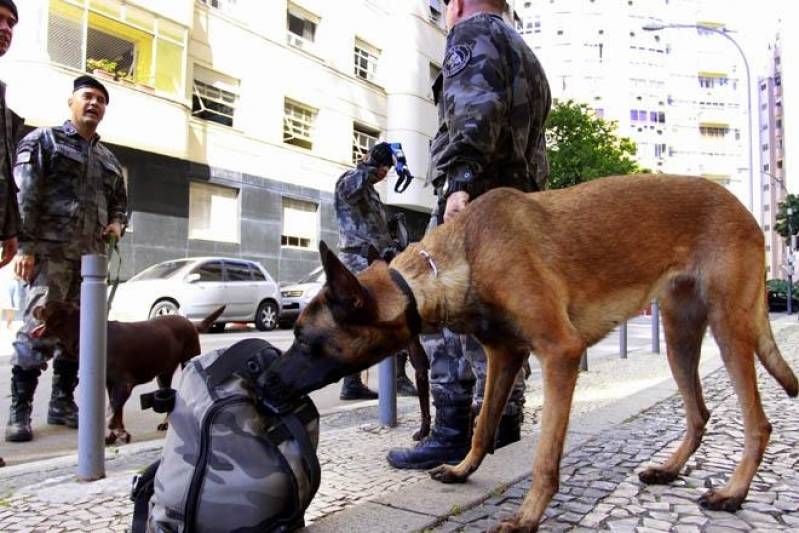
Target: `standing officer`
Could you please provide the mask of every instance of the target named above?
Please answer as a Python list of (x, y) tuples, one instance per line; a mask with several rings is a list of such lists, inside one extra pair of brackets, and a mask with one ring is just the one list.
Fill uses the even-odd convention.
[[(127, 198), (120, 162), (100, 141), (96, 131), (104, 116), (110, 94), (95, 78), (85, 75), (74, 80), (74, 90), (68, 102), (72, 118), (61, 126), (37, 128), (19, 143), (14, 174), (19, 187), (22, 222), (19, 240), (20, 256), (16, 266), (18, 275), (29, 283), (28, 301), (23, 314), (24, 323), (17, 336), (12, 357), (12, 402), (6, 432), (6, 441), (20, 442), (32, 440), (30, 421), (32, 402), (39, 375), (56, 350), (56, 339), (38, 336), (40, 322), (32, 316), (32, 309), (49, 301), (79, 303), (81, 256), (85, 254), (105, 254), (107, 236), (121, 237), (126, 220)], [(47, 422), (77, 428), (78, 418), (73, 394), (77, 381), (78, 362), (57, 354), (53, 364), (53, 380)]]
[[(351, 272), (363, 271), (373, 259), (384, 259), (388, 261), (397, 253), (395, 242), (391, 235), (385, 210), (374, 185), (384, 179), (395, 162), (393, 152), (388, 142), (382, 142), (372, 147), (366, 160), (358, 164), (356, 168), (345, 173), (336, 181), (334, 202), (339, 230), (339, 258)], [(340, 400), (375, 399), (378, 395), (363, 384), (358, 373), (343, 378)], [(398, 360), (397, 385), (397, 393), (403, 395), (415, 395), (416, 391), (404, 371), (407, 353)]]
[[(5, 96), (6, 92), (6, 85), (0, 80), (0, 239), (2, 250), (0, 257), (0, 268), (4, 267), (13, 259), (17, 249), (17, 235), (20, 223), (20, 217), (16, 194), (17, 190), (13, 177), (13, 163), (17, 139), (23, 124), (23, 119), (15, 114), (6, 104)], [(18, 21), (18, 13), (15, 4), (12, 0), (0, 0), (0, 57), (4, 56), (8, 50), (12, 41), (14, 27)], [(4, 461), (0, 457), (0, 466), (4, 466)]]
[[(548, 171), (545, 148), (544, 127), (551, 103), (549, 86), (542, 68), (532, 51), (502, 17), (508, 7), (504, 0), (447, 0), (446, 24), (450, 30), (441, 74), (433, 87), (439, 114), (439, 129), (432, 143), (429, 175), (439, 200), (430, 228), (449, 220), (465, 208), (469, 201), (493, 188), (504, 186), (534, 192), (543, 188)], [(480, 408), (485, 379), (485, 353), (474, 337), (462, 336), (445, 329), (441, 335), (421, 337), (431, 363), (430, 383), (436, 414), (431, 435), (413, 448), (394, 448), (387, 454), (388, 463), (397, 468), (427, 469), (442, 464), (458, 464), (469, 451), (472, 413)], [(499, 425), (496, 447), (519, 440), (524, 400), (524, 383), (521, 371)], [(473, 398), (476, 372), (478, 379), (477, 396)]]

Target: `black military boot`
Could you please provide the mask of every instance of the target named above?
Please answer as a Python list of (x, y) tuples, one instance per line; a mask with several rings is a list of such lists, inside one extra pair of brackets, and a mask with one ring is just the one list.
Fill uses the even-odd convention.
[(12, 370), (11, 390), (12, 394), (12, 399), (8, 421), (4, 438), (9, 442), (24, 442), (31, 441), (33, 437), (31, 423), (32, 402), (40, 373), (40, 369), (25, 370), (15, 365)]
[(437, 405), (434, 423), (430, 435), (411, 448), (395, 448), (390, 450), (387, 455), (387, 460), (392, 467), (403, 469), (429, 469), (444, 464), (456, 465), (464, 459), (470, 449), (471, 429), (471, 407), (469, 403), (463, 404)]
[(509, 444), (519, 441), (521, 438), (521, 425), (523, 421), (523, 413), (521, 411), (515, 414), (505, 414), (501, 417), (495, 440), (495, 449), (499, 449)]
[(378, 394), (367, 387), (361, 382), (360, 374), (352, 374), (354, 375), (345, 376), (343, 380), (340, 395), (340, 400), (355, 400), (374, 399), (378, 398)]
[(73, 393), (78, 381), (78, 362), (62, 359), (55, 359), (53, 365), (52, 390), (47, 419), (47, 424), (62, 425), (72, 428), (78, 428), (78, 407), (74, 401)]
[(396, 388), (398, 396), (418, 396), (418, 393), (412, 381), (406, 376), (405, 369), (408, 357), (407, 352), (402, 352), (396, 356), (397, 367), (396, 368)]

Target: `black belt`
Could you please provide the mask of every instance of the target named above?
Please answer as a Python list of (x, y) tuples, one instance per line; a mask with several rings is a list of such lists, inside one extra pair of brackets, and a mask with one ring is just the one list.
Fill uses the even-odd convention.
[(369, 249), (372, 248), (376, 251), (375, 247), (369, 244), (365, 244), (358, 246), (351, 246), (340, 248), (341, 253), (347, 253), (359, 255), (365, 258), (369, 258)]

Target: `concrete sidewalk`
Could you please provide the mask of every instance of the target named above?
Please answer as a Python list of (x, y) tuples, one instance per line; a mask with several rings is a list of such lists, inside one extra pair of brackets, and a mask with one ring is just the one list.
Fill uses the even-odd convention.
[[(781, 395), (771, 376), (763, 375), (760, 382), (768, 415), (776, 429), (745, 509), (737, 514), (704, 512), (694, 503), (704, 484), (718, 485), (729, 475), (730, 461), (740, 453), (741, 431), (736, 402), (722, 369), (714, 341), (706, 339), (701, 369), (709, 406), (715, 413), (704, 445), (689, 464), (689, 475), (666, 487), (642, 487), (634, 474), (656, 454), (663, 454), (681, 438), (684, 426), (681, 401), (675, 392), (665, 355), (638, 351), (625, 360), (609, 357), (591, 358), (590, 371), (579, 378), (563, 469), (563, 484), (541, 529), (669, 530), (682, 531), (761, 527), (773, 529), (799, 528), (799, 480), (795, 450), (799, 444), (799, 421), (796, 402)], [(540, 374), (534, 372), (529, 381), (523, 440), (490, 456), (465, 485), (443, 485), (431, 480), (425, 472), (392, 470), (383, 459), (390, 446), (413, 445), (410, 437), (420, 421), (415, 399), (401, 399), (399, 427), (388, 429), (363, 421), (377, 419), (374, 401), (323, 417), (319, 455), (322, 466), (322, 485), (306, 516), (311, 532), (341, 531), (484, 530), (515, 511), (528, 487), (541, 398)], [(123, 531), (129, 526), (132, 506), (127, 498), (133, 473), (159, 457), (160, 441), (108, 449), (107, 478), (95, 483), (74, 482), (75, 457), (9, 467), (0, 470), (0, 531)], [(784, 355), (798, 368), (799, 330), (795, 317), (780, 316), (772, 322)]]

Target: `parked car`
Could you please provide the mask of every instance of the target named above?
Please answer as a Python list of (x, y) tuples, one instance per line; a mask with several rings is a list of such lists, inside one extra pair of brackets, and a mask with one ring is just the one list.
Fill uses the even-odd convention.
[(277, 326), (280, 313), (280, 298), (277, 284), (265, 269), (258, 263), (242, 259), (221, 257), (199, 257), (166, 261), (152, 266), (119, 285), (112, 307), (110, 317), (117, 320), (135, 321), (178, 313), (192, 320), (201, 320), (220, 305), (227, 305), (225, 310), (211, 331), (223, 331), (226, 322), (254, 322), (256, 328), (262, 331), (272, 330)]
[(290, 327), (298, 317), (307, 304), (317, 294), (327, 280), (322, 266), (320, 266), (295, 283), (285, 285), (280, 288), (281, 304), (280, 327)]

